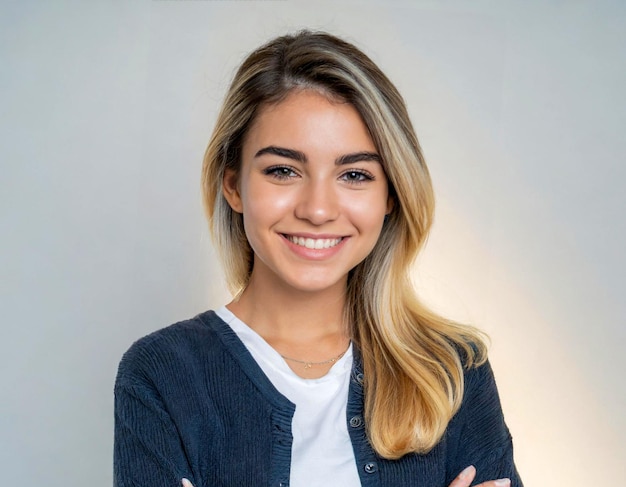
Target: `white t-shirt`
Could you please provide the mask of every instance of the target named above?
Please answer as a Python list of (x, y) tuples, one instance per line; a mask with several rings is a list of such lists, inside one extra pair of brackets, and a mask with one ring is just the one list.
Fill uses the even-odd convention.
[(271, 347), (261, 336), (240, 320), (225, 306), (216, 311), (217, 315), (232, 328), (277, 390), (297, 406), (292, 421), (292, 432), (293, 438), (290, 481), (290, 487), (327, 487), (331, 486), (356, 487), (361, 485), (357, 469), (352, 445), (348, 432), (346, 412), (352, 362), (352, 344), (346, 353), (336, 362), (325, 376), (317, 379), (304, 379), (295, 374), (276, 350)]

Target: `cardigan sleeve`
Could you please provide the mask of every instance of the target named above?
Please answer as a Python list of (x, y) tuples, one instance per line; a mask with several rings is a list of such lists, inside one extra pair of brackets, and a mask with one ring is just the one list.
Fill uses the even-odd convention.
[(139, 351), (131, 347), (120, 363), (115, 388), (114, 476), (114, 487), (181, 487), (181, 478), (186, 477), (195, 484), (180, 435), (174, 422), (168, 412), (165, 404), (145, 367), (147, 360), (143, 360)]
[(485, 481), (503, 478), (511, 478), (511, 487), (524, 487), (514, 464), (512, 439), (504, 420), (499, 397), (493, 373), (489, 361), (481, 366), (469, 370), (466, 374), (465, 392), (463, 402), (459, 411), (453, 420), (454, 427), (448, 441), (450, 457), (447, 472), (448, 484), (466, 467), (473, 464), (477, 471), (473, 486)]

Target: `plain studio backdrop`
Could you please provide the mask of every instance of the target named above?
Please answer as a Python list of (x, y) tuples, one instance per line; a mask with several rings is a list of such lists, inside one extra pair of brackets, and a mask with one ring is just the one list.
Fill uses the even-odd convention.
[(440, 312), (481, 327), (492, 336), (490, 354), (500, 389), (505, 415), (514, 437), (518, 467), (527, 486), (615, 486), (626, 479), (626, 389), (624, 385), (626, 328), (625, 189), (626, 3), (615, 1), (193, 1), (3, 1), (0, 7), (0, 250), (2, 330), (0, 361), (0, 468), (2, 485), (107, 486), (112, 482), (113, 384), (120, 355), (140, 336), (228, 300), (203, 217), (199, 185), (201, 161), (218, 107), (236, 66), (251, 49), (273, 36), (304, 27), (328, 30), (358, 44), (381, 66), (405, 96), (433, 176), (438, 202), (436, 226), (414, 273), (422, 295)]

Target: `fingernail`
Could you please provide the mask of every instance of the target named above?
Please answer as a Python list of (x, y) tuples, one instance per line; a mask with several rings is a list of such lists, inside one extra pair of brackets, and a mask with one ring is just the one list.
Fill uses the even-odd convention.
[(509, 487), (510, 485), (510, 479), (506, 478), (502, 479), (499, 479), (494, 481), (495, 486), (500, 487)]
[(471, 472), (472, 473), (474, 469), (475, 468), (471, 465), (467, 467), (459, 474), (459, 476), (461, 479), (465, 479), (470, 476)]
[(187, 479), (183, 477), (182, 482), (183, 487), (193, 487), (192, 483)]

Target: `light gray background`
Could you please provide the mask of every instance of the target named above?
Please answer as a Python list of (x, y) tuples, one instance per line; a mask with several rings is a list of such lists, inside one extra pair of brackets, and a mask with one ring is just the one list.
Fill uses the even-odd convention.
[(330, 30), (356, 42), (378, 62), (405, 95), (435, 180), (439, 206), (436, 227), (415, 274), (417, 286), (439, 311), (481, 325), (492, 336), (491, 356), (508, 422), (515, 439), (518, 466), (528, 486), (575, 486), (616, 485), (626, 479), (624, 358), (626, 299), (624, 147), (626, 66), (626, 7), (619, 1), (399, 1), (387, 2), (211, 1), (4, 1), (0, 5), (0, 252), (2, 328), (0, 375), (0, 475), (2, 485), (101, 486), (111, 485), (113, 380), (121, 353), (139, 336), (224, 302), (227, 298), (204, 225), (199, 196), (199, 174), (202, 156), (224, 88), (244, 54), (270, 37), (303, 26)]

